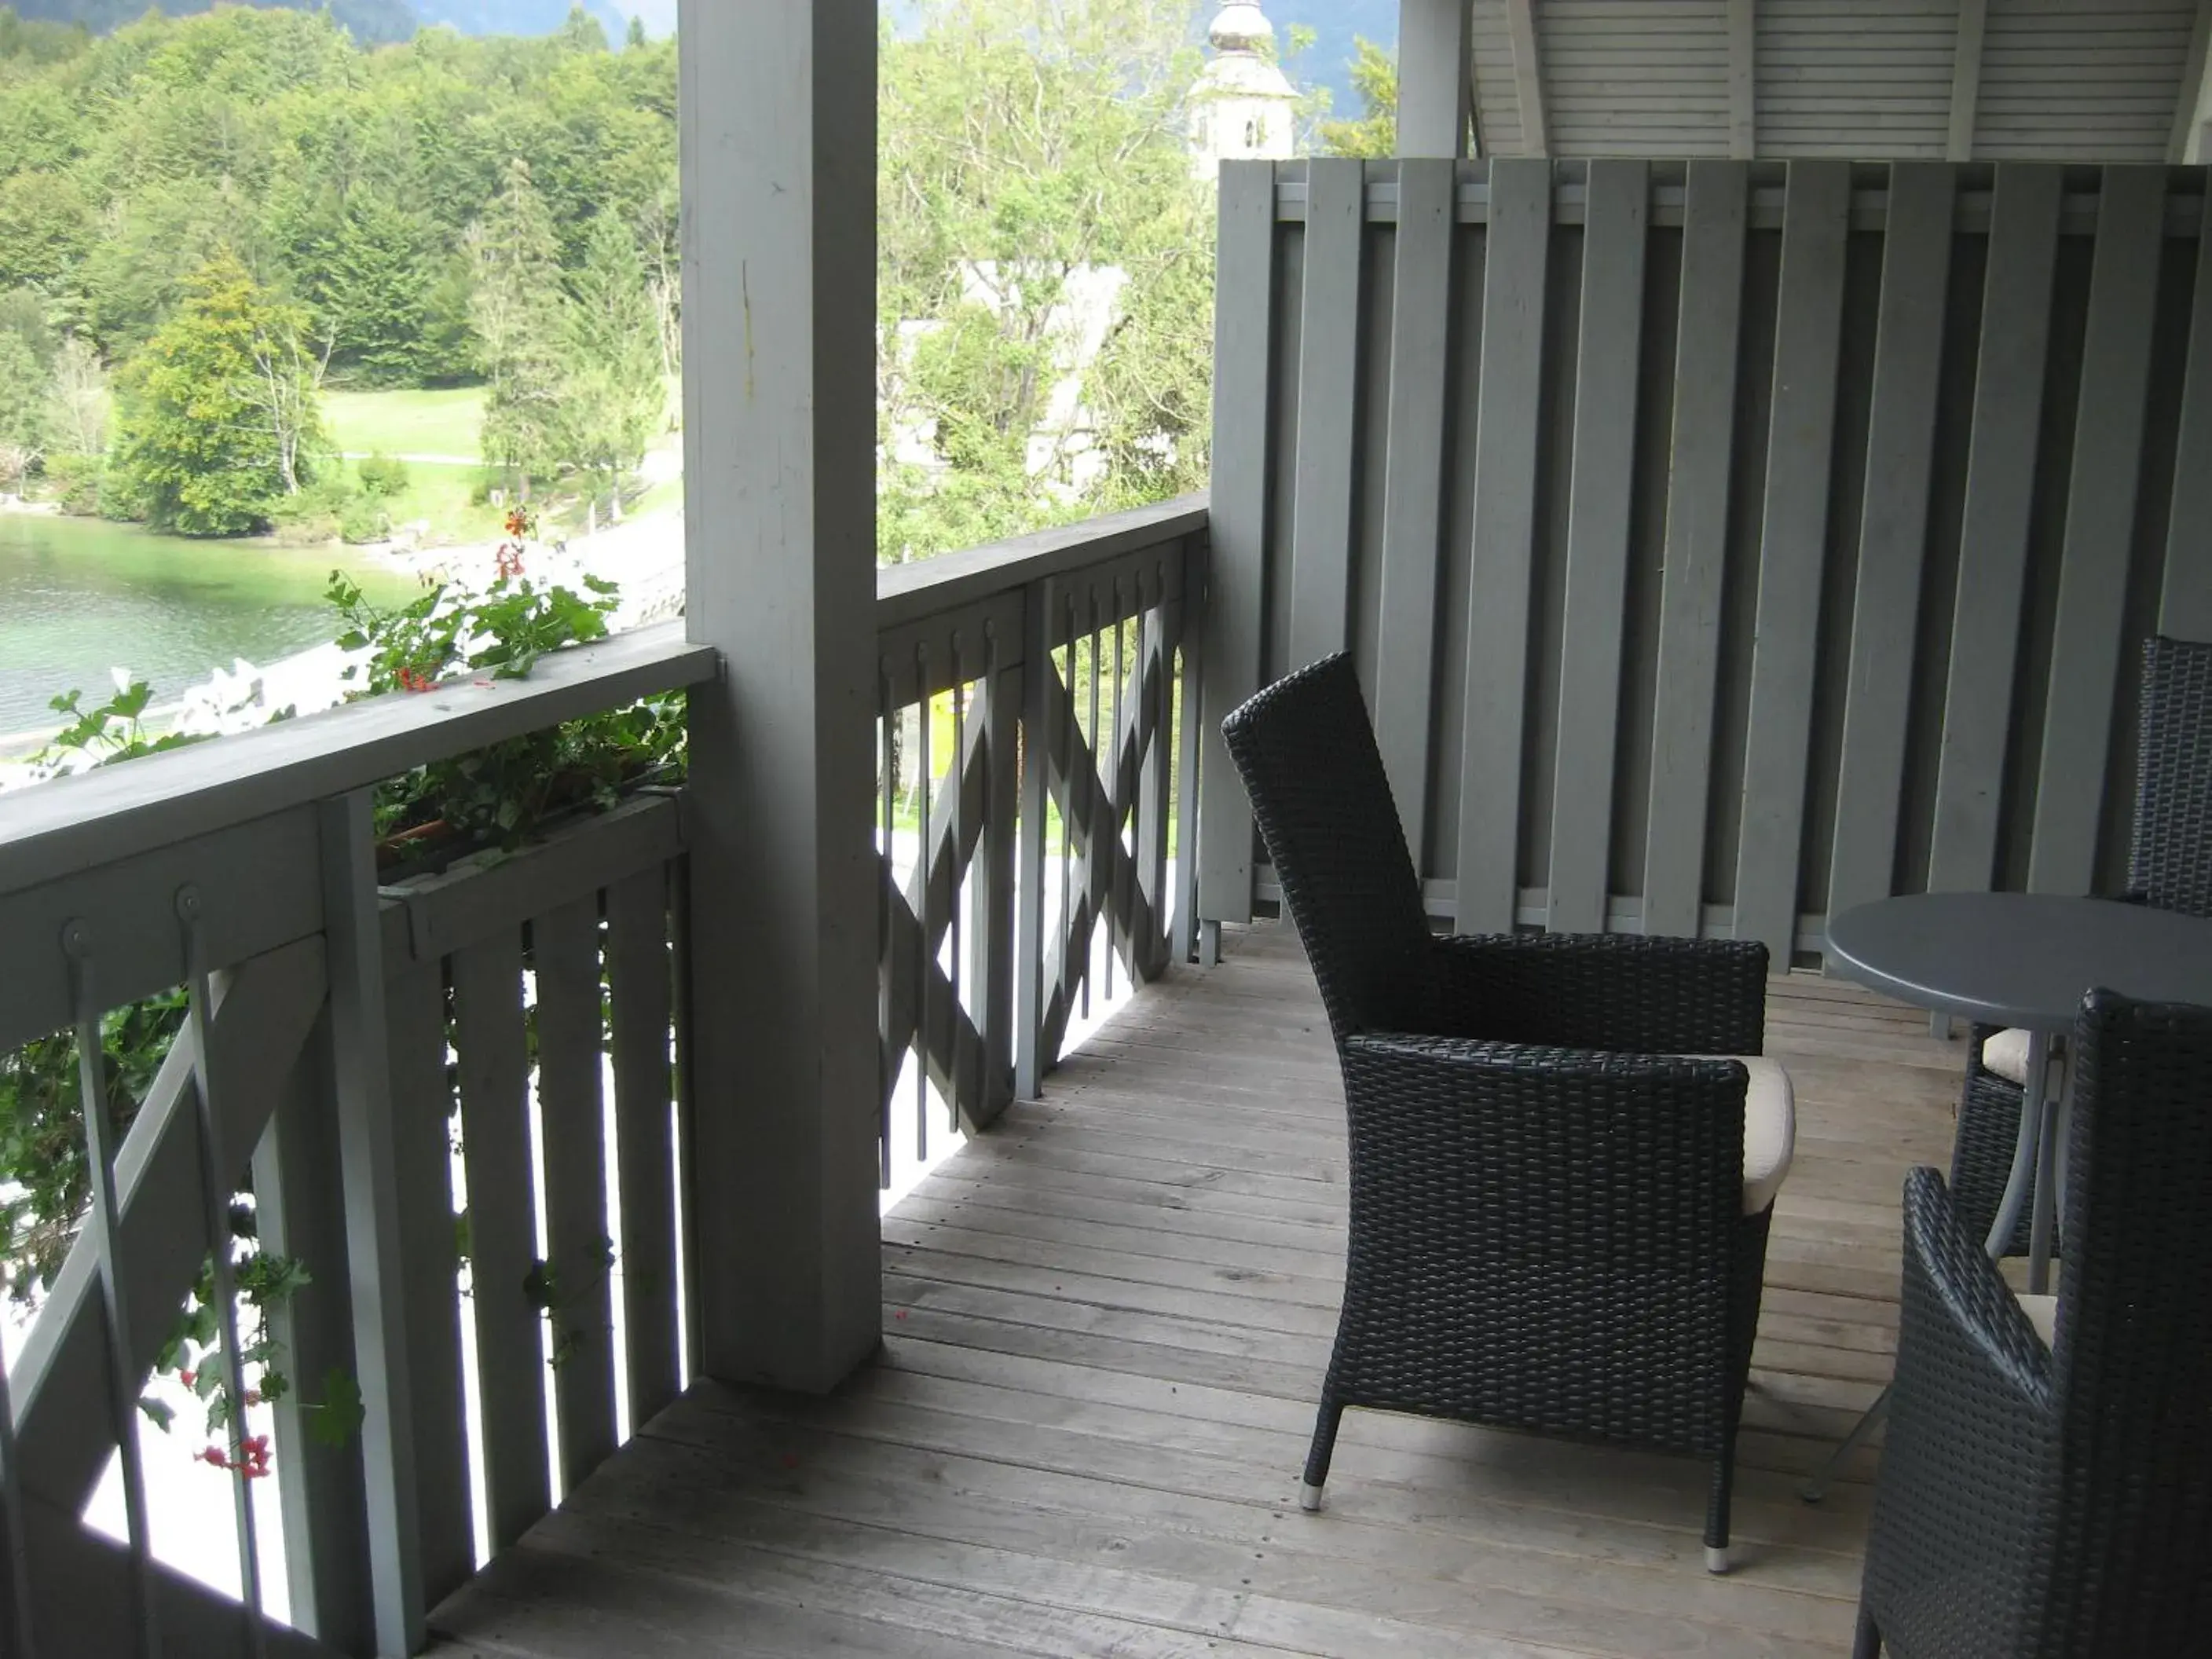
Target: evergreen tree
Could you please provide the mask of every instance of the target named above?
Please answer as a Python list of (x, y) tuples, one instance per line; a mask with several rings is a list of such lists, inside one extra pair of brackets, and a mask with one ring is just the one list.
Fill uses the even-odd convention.
[(226, 250), (191, 280), (184, 303), (128, 367), (119, 462), (144, 499), (154, 527), (192, 536), (234, 536), (266, 528), (279, 498), (301, 488), (313, 447), (319, 441), (319, 364), (307, 346), (307, 322), (303, 308), (274, 300), (263, 290), (240, 260)]
[(473, 317), (489, 386), (483, 419), (482, 444), (486, 457), (514, 475), (526, 499), (534, 480), (550, 475), (559, 459), (562, 398), (562, 295), (556, 228), (526, 162), (518, 157), (509, 163), (504, 188), (469, 236), (475, 279)]
[(647, 451), (666, 425), (667, 400), (658, 319), (635, 239), (612, 213), (602, 213), (594, 223), (584, 264), (572, 277), (565, 314), (567, 342), (562, 406), (563, 457), (592, 477), (595, 493), (611, 493), (618, 519), (622, 480), (639, 466)]

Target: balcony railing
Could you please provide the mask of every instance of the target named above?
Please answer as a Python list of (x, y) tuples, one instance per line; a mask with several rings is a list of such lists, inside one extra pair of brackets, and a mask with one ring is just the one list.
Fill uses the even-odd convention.
[[(119, 1146), (94, 1113), (93, 1208), (0, 1395), (0, 1583), (22, 1627), (0, 1631), (0, 1653), (331, 1654), (414, 1650), (431, 1608), (525, 1530), (682, 1389), (689, 1289), (684, 1227), (687, 963), (684, 794), (648, 792), (508, 856), (479, 855), (400, 884), (379, 884), (368, 791), (404, 769), (716, 675), (715, 654), (662, 628), (547, 659), (531, 679), (384, 699), (12, 795), (0, 824), (0, 1049), (73, 1027), (90, 1046), (107, 1012), (184, 985), (191, 1014)], [(902, 1071), (922, 1105), (915, 1136), (940, 1111), (976, 1128), (1048, 1073), (1084, 1001), (1155, 975), (1189, 942), (1191, 904), (1177, 810), (1197, 797), (1189, 713), (1205, 555), (1205, 506), (1185, 501), (883, 574), (879, 591), (882, 1108), (887, 1169)], [(214, 1245), (228, 1245), (232, 1192), (250, 1187), (261, 1247), (302, 1261), (313, 1279), (271, 1317), (290, 1376), (355, 1379), (366, 1417), (343, 1447), (324, 1443), (297, 1394), (272, 1406), (278, 1503), (294, 1629), (258, 1613), (250, 1550), (241, 1552), (245, 1603), (216, 1594), (153, 1559), (137, 1445), (139, 1395)], [(80, 1520), (120, 1447), (129, 1544), (112, 1544)]]

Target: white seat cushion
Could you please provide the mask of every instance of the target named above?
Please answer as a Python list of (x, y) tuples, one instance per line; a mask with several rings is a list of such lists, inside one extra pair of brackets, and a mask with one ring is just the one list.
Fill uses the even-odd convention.
[(1749, 1073), (1745, 1110), (1742, 1209), (1745, 1215), (1756, 1215), (1772, 1204), (1793, 1158), (1795, 1130), (1794, 1093), (1790, 1076), (1780, 1062), (1761, 1056), (1735, 1056)]
[(1982, 1064), (1990, 1072), (2017, 1085), (2025, 1085), (2029, 1054), (2030, 1033), (2024, 1030), (2008, 1029), (1996, 1033), (1984, 1042), (1982, 1052)]
[(2047, 1348), (2054, 1346), (2057, 1297), (2054, 1295), (2033, 1295), (2022, 1294), (2016, 1297), (2020, 1305)]

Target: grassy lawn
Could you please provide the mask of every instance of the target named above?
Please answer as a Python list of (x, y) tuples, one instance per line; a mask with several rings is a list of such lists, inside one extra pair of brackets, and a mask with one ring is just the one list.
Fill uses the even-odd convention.
[(394, 526), (427, 520), (434, 538), (459, 543), (497, 539), (501, 532), (501, 513), (488, 505), (473, 505), (471, 497), (479, 475), (478, 467), (408, 463), (409, 480), (407, 490), (384, 503)]
[(404, 390), (327, 392), (324, 400), (326, 422), (339, 450), (349, 453), (423, 454), (476, 459), (480, 455), (479, 434), (485, 390), (480, 386), (443, 390)]

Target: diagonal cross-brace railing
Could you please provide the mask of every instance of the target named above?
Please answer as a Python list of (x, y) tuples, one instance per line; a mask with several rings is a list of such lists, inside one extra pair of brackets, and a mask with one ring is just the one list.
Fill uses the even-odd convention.
[(1016, 1095), (1033, 1094), (1095, 994), (1111, 998), (1119, 972), (1133, 986), (1158, 975), (1176, 955), (1191, 907), (1170, 884), (1170, 845), (1190, 838), (1177, 806), (1196, 799), (1196, 753), (1184, 728), (1196, 663), (1191, 607), (1203, 594), (1206, 508), (1196, 500), (1133, 512), (883, 574), (879, 602), (879, 994), (884, 1160), (889, 1179), (893, 1107), (907, 1079), (916, 1091), (916, 1148), (926, 1156), (931, 1089), (964, 1128), (986, 1127)]

